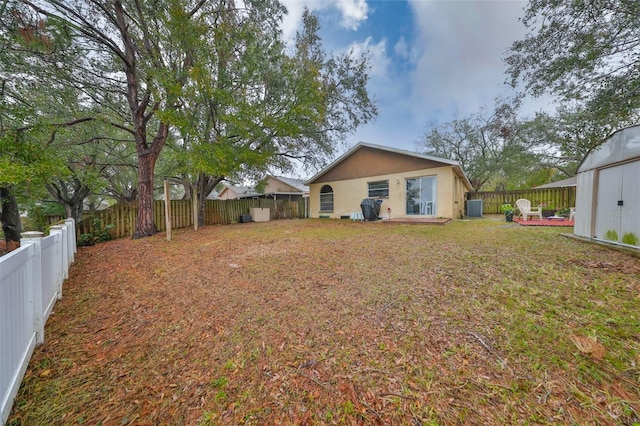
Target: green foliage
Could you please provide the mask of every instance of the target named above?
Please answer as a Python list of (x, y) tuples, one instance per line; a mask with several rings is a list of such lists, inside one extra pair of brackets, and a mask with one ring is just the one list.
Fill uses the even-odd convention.
[(616, 231), (614, 230), (608, 230), (605, 234), (605, 239), (611, 241), (618, 241), (618, 235)]
[(623, 243), (635, 246), (639, 245), (639, 241), (638, 236), (637, 236), (633, 233), (625, 233), (622, 238)]
[(523, 39), (513, 43), (510, 55), (505, 59), (514, 87), (523, 79), (527, 89), (534, 94), (550, 93), (559, 95), (564, 101), (581, 103), (594, 121), (606, 120), (615, 126), (635, 113), (640, 106), (637, 88), (640, 83), (640, 64), (637, 59), (640, 52), (640, 28), (637, 24), (639, 4), (635, 1), (609, 2), (562, 1), (531, 0), (528, 5), (522, 23), (531, 30)]
[(105, 242), (111, 240), (110, 230), (114, 228), (114, 225), (110, 224), (103, 227), (101, 219), (95, 219), (92, 221), (94, 228), (92, 232), (79, 235), (77, 246), (91, 246), (97, 243)]
[(544, 210), (556, 210), (556, 207), (554, 203), (552, 202), (544, 201), (539, 204), (539, 207)]
[(65, 212), (61, 205), (57, 203), (45, 202), (43, 203), (30, 203), (27, 209), (27, 216), (24, 220), (24, 230), (29, 231), (33, 230), (35, 231), (46, 232), (49, 225), (46, 217), (51, 215), (65, 217)]
[(511, 212), (514, 210), (513, 206), (510, 204), (504, 204), (502, 205), (501, 206), (501, 211), (506, 214), (506, 213)]

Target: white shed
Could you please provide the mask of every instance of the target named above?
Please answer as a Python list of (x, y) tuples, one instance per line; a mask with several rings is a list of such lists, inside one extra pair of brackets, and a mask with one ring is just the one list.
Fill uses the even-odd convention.
[(589, 153), (578, 168), (577, 181), (577, 192), (574, 234), (578, 236), (640, 248), (640, 124), (620, 130), (609, 136), (604, 142)]

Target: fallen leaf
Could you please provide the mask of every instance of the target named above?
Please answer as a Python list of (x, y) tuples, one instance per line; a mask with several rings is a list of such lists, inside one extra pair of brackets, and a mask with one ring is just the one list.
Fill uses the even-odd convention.
[(606, 351), (603, 345), (598, 342), (595, 338), (585, 336), (573, 335), (570, 338), (571, 340), (581, 353), (589, 355), (596, 361), (601, 361), (604, 357)]

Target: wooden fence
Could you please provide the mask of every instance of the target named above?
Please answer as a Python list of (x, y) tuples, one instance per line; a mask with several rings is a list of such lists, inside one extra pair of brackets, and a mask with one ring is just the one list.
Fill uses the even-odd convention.
[(508, 191), (480, 192), (470, 192), (465, 194), (466, 200), (472, 200), (479, 199), (483, 200), (483, 214), (502, 214), (501, 207), (504, 204), (510, 204), (515, 208), (517, 199), (524, 198), (530, 200), (533, 206), (537, 206), (541, 204), (551, 204), (557, 209), (575, 207), (576, 197), (576, 186), (571, 187), (566, 187), (539, 189), (531, 189)]
[[(309, 218), (308, 198), (297, 201), (265, 199), (235, 199), (233, 200), (205, 200), (204, 225), (230, 224), (238, 221), (241, 214), (249, 214), (251, 207), (270, 208), (270, 220), (290, 218)], [(97, 221), (103, 230), (111, 224), (110, 234), (112, 238), (119, 238), (133, 235), (137, 213), (137, 202), (122, 204), (117, 204), (90, 216), (86, 215), (77, 225), (77, 235), (87, 234), (96, 231)], [(171, 223), (173, 229), (193, 227), (193, 213), (191, 200), (171, 200)], [(154, 206), (154, 220), (159, 232), (166, 231), (164, 200), (156, 200)]]

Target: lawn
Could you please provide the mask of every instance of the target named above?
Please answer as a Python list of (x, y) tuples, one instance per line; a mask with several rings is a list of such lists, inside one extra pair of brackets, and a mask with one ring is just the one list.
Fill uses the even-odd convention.
[(640, 422), (640, 261), (629, 254), (560, 236), (570, 228), (523, 227), (494, 219), (456, 221), (445, 226), (392, 224), (308, 219), (209, 227), (197, 231), (174, 231), (174, 240), (168, 243), (163, 235), (139, 240), (124, 239), (80, 249), (63, 293), (46, 327), (46, 344), (36, 349), (8, 425), (29, 424), (213, 424), (350, 424), (437, 425), (466, 424), (634, 424)]

